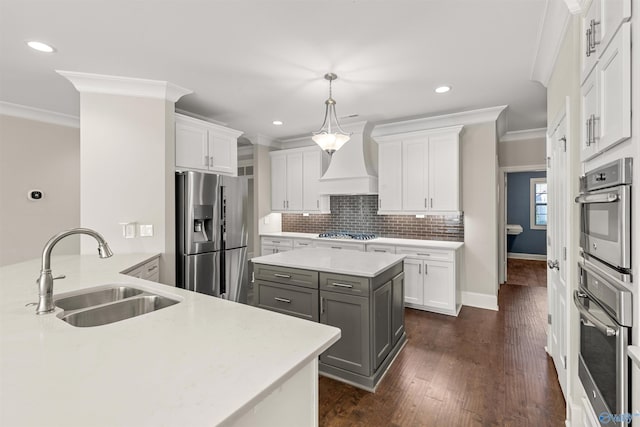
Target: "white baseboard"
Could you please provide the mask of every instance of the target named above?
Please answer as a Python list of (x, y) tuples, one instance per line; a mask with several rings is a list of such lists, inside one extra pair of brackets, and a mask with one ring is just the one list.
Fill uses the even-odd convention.
[(495, 295), (476, 293), (474, 292), (462, 291), (461, 294), (462, 305), (485, 309), (496, 311), (498, 311), (497, 296)]
[(545, 254), (538, 254), (518, 253), (514, 253), (508, 252), (507, 254), (507, 258), (517, 259), (530, 260), (539, 260), (546, 261), (547, 259), (547, 255)]

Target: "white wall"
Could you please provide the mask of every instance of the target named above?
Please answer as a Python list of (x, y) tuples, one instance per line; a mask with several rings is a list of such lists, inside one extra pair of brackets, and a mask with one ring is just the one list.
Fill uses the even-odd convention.
[(494, 121), (475, 125), (465, 125), (461, 134), (461, 161), (464, 220), (464, 277), (462, 287), (462, 304), (481, 305), (489, 308), (492, 306), (497, 307), (498, 267), (497, 226), (497, 148), (496, 125)]
[[(20, 118), (0, 115), (0, 266), (40, 257), (44, 245), (51, 236), (63, 230), (80, 226), (80, 134), (79, 129)], [(79, 253), (79, 238), (71, 237), (61, 241), (54, 249), (54, 254), (69, 253)], [(43, 190), (45, 197), (38, 202), (27, 200), (27, 192), (32, 189)]]
[(520, 140), (502, 141), (498, 143), (498, 154), (500, 167), (528, 166), (533, 165), (540, 165), (545, 164), (546, 158), (546, 138), (540, 138)]
[[(152, 253), (163, 253), (161, 265), (161, 282), (174, 285), (175, 277), (174, 256), (175, 252), (174, 195), (174, 181), (175, 149), (173, 103), (159, 99), (99, 94), (82, 92), (81, 100), (81, 226), (93, 228), (106, 238), (114, 252), (129, 253), (141, 252)], [(120, 222), (134, 222), (154, 225), (154, 237), (137, 237), (133, 239), (124, 239)], [(92, 239), (83, 237), (81, 248), (82, 253), (96, 253), (96, 244)]]
[(267, 146), (255, 144), (253, 157), (254, 159), (254, 197), (255, 217), (259, 225), (255, 228), (254, 239), (254, 255), (257, 256), (261, 253), (260, 239), (259, 234), (269, 232), (277, 232), (281, 231), (281, 213), (271, 213), (271, 162), (269, 154), (270, 148)]

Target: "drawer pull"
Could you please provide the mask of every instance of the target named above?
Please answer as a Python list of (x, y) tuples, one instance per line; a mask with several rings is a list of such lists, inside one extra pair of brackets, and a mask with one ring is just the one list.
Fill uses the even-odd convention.
[(342, 247), (335, 246), (331, 246), (332, 249), (342, 249)]
[(299, 246), (307, 246), (310, 244), (306, 243), (298, 243)]
[(384, 253), (388, 252), (386, 250), (378, 249), (374, 249), (374, 252), (379, 252)]
[(146, 271), (150, 272), (156, 269), (157, 267), (158, 269), (158, 265), (153, 265), (152, 267), (148, 268), (148, 270)]
[(272, 240), (273, 245), (274, 244), (278, 244), (282, 242), (278, 241)]
[(332, 282), (332, 285), (335, 286), (343, 288), (353, 288), (353, 285), (349, 284), (340, 283), (336, 282)]
[(431, 254), (425, 253), (417, 253), (417, 255), (422, 256), (431, 256)]
[(291, 278), (291, 275), (282, 274), (276, 273), (274, 273), (275, 278), (276, 277), (283, 278), (287, 278), (287, 279)]
[(291, 303), (291, 300), (283, 298), (278, 297), (274, 297), (275, 300), (281, 302), (287, 303)]

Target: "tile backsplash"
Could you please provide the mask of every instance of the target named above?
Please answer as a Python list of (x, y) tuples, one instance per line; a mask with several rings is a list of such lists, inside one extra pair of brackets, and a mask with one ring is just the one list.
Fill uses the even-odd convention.
[(377, 195), (362, 195), (360, 196), (331, 196), (331, 213), (305, 216), (301, 214), (282, 214), (282, 231), (293, 232), (319, 233), (333, 231), (347, 231), (359, 233), (367, 232), (376, 234), (381, 237), (453, 241), (464, 241), (464, 215), (440, 216), (429, 215), (424, 218), (417, 218), (413, 215), (377, 215), (377, 209), (378, 199)]

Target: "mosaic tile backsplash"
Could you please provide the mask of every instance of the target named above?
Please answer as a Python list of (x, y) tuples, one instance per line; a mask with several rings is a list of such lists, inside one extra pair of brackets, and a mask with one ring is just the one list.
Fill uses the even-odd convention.
[(282, 231), (291, 232), (322, 233), (332, 231), (347, 231), (359, 233), (374, 233), (381, 237), (433, 240), (452, 241), (464, 241), (464, 220), (463, 215), (445, 216), (425, 216), (425, 218), (417, 218), (413, 215), (377, 215), (377, 209), (378, 199), (377, 195), (363, 195), (359, 196), (330, 196), (331, 214), (324, 214), (310, 215), (306, 217), (301, 214), (282, 214)]

